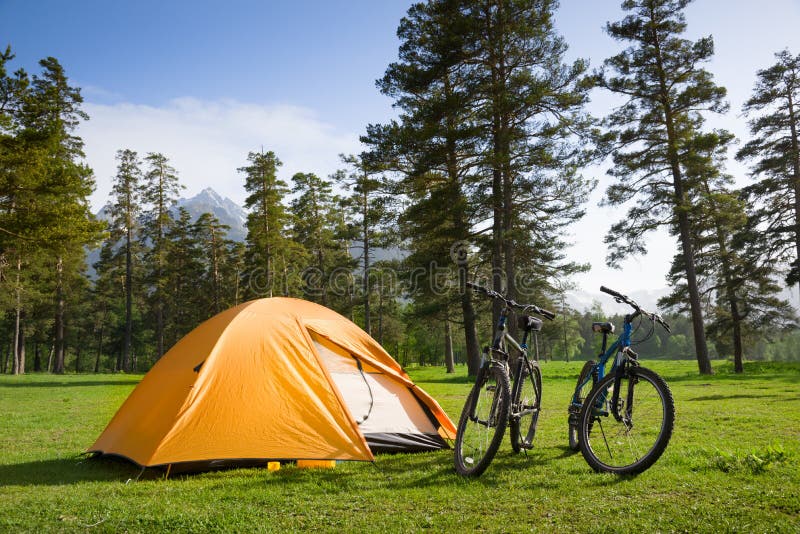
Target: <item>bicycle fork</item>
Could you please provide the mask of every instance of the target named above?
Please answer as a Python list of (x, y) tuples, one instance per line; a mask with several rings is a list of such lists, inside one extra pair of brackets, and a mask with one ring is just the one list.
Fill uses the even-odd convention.
[[(611, 410), (612, 414), (617, 421), (624, 423), (628, 430), (633, 427), (632, 415), (634, 400), (634, 387), (637, 381), (636, 376), (630, 373), (630, 368), (639, 366), (638, 355), (629, 347), (625, 347), (618, 353), (615, 365), (615, 378), (613, 388), (611, 403)], [(620, 414), (620, 391), (622, 379), (627, 375), (629, 379), (626, 393), (624, 414)]]

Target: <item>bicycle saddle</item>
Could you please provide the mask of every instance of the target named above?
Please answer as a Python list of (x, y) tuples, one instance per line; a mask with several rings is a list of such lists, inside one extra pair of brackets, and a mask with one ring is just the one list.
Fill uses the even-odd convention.
[(536, 331), (536, 332), (541, 331), (543, 322), (542, 320), (528, 315), (523, 315), (518, 317), (518, 327), (523, 330), (527, 332)]
[(600, 332), (608, 334), (614, 332), (614, 327), (613, 323), (609, 322), (592, 322), (592, 330), (595, 332)]

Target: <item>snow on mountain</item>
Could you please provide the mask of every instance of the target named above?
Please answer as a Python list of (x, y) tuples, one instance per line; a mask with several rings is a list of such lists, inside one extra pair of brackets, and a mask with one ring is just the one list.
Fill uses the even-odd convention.
[[(204, 213), (212, 213), (221, 223), (229, 226), (228, 238), (242, 243), (246, 237), (246, 223), (247, 215), (243, 208), (227, 197), (223, 198), (210, 187), (205, 189), (198, 194), (190, 198), (180, 198), (172, 211), (175, 217), (179, 207), (185, 208), (191, 216), (192, 221), (196, 220)], [(100, 249), (88, 250), (86, 262), (89, 276), (94, 277), (94, 265), (100, 258)], [(113, 204), (107, 203), (95, 215), (98, 220), (108, 222), (112, 219)]]
[(227, 197), (222, 197), (210, 187), (203, 190), (198, 194), (188, 199), (182, 198), (178, 200), (177, 207), (184, 207), (190, 214), (194, 222), (202, 213), (212, 213), (222, 224), (229, 225), (228, 238), (237, 241), (244, 242), (246, 235), (246, 223), (247, 215), (244, 209)]

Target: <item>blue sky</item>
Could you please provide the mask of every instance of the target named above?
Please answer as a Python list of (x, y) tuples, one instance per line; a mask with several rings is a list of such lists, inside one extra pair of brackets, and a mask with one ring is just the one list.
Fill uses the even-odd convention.
[[(327, 175), (339, 168), (338, 153), (359, 151), (358, 137), (369, 122), (383, 122), (392, 117), (391, 101), (379, 94), (374, 84), (397, 53), (396, 26), (411, 2), (398, 0), (296, 1), (108, 1), (0, 0), (0, 45), (11, 44), (17, 58), (13, 64), (35, 72), (38, 59), (52, 54), (61, 61), (74, 84), (81, 87), (91, 119), (78, 130), (85, 140), (88, 163), (96, 170), (97, 190), (91, 201), (97, 209), (106, 201), (115, 169), (114, 152), (122, 147), (166, 153), (178, 170), (190, 196), (209, 186), (239, 202), (244, 199), (243, 178), (234, 170), (244, 163), (248, 150), (273, 149), (284, 162), (282, 173), (286, 180), (299, 170)], [(728, 128), (743, 140), (747, 138), (745, 119), (740, 116), (741, 105), (752, 90), (756, 70), (771, 65), (774, 53), (785, 47), (800, 54), (800, 0), (696, 0), (686, 11), (689, 38), (713, 34), (717, 53), (708, 68), (728, 91), (732, 110), (727, 116), (709, 119), (712, 126)], [(585, 173), (602, 181), (593, 197), (587, 218), (573, 226), (574, 259), (592, 262), (592, 272), (576, 279), (593, 296), (601, 283), (654, 295), (663, 291), (664, 277), (675, 245), (666, 234), (654, 234), (651, 255), (626, 261), (621, 272), (605, 268), (602, 236), (620, 214), (597, 205), (605, 190), (604, 167), (588, 168)], [(557, 28), (570, 45), (569, 58), (584, 57), (595, 67), (620, 47), (601, 31), (606, 21), (621, 19), (620, 0), (563, 0), (556, 17)], [(595, 93), (590, 108), (597, 115), (605, 114), (615, 102), (609, 95)], [(746, 169), (733, 162), (729, 168), (743, 184), (747, 181)]]

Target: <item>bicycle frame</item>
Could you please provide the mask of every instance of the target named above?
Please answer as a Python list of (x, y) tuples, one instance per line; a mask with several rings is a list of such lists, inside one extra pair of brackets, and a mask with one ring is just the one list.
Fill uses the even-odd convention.
[[(496, 350), (505, 356), (502, 361), (507, 363), (509, 355), (505, 345), (507, 343), (521, 354), (525, 360), (528, 360), (528, 348), (527, 343), (529, 332), (525, 331), (521, 343), (518, 343), (516, 339), (508, 333), (505, 327), (510, 309), (505, 305), (502, 310), (498, 321), (497, 330), (491, 349), (493, 354)], [(535, 347), (536, 351), (534, 360), (538, 361), (538, 345)], [(490, 354), (490, 361), (499, 361)]]
[[(585, 380), (578, 387), (571, 400), (572, 405), (577, 408), (581, 408), (581, 403), (576, 400), (577, 391), (584, 387), (592, 380), (595, 373), (597, 383), (606, 376), (606, 367), (609, 360), (615, 355), (609, 372), (612, 373), (623, 369), (626, 362), (630, 357), (628, 352), (631, 345), (631, 336), (633, 328), (633, 320), (640, 314), (637, 312), (626, 315), (623, 324), (623, 331), (610, 347), (606, 348), (608, 333), (603, 333), (603, 343), (601, 352), (598, 356), (598, 361), (593, 368), (593, 372), (588, 374)], [(619, 378), (614, 385), (612, 408), (614, 417), (619, 421), (623, 418), (618, 412)], [(598, 405), (605, 401), (604, 395), (599, 398)], [(626, 411), (632, 409), (629, 404)], [(627, 413), (628, 419), (631, 414)]]

